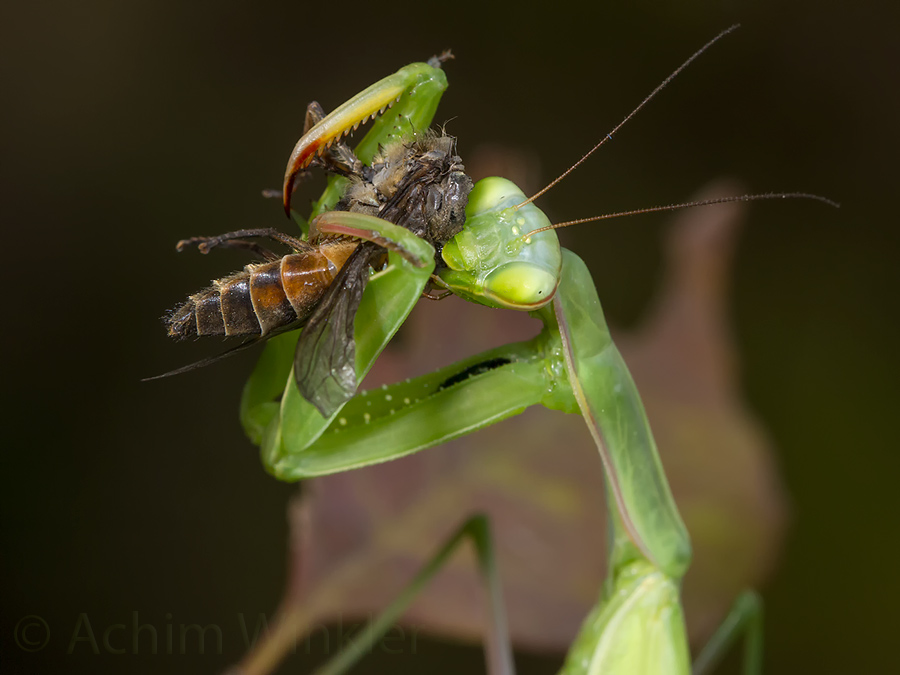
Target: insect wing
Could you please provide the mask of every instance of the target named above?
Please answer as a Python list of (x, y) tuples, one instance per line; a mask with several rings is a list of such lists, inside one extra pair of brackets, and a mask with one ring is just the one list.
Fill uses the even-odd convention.
[(355, 360), (354, 322), (369, 276), (369, 266), (373, 256), (381, 252), (380, 246), (364, 241), (350, 256), (314, 311), (298, 340), (294, 361), (294, 376), (301, 395), (316, 407), (326, 419), (355, 394), (358, 385)]
[(162, 374), (144, 378), (140, 381), (150, 381), (169, 377), (182, 374), (197, 369), (211, 365), (237, 353), (241, 352), (267, 339), (259, 336), (249, 338), (242, 343), (231, 348), (222, 353), (212, 356), (204, 358), (181, 367)]

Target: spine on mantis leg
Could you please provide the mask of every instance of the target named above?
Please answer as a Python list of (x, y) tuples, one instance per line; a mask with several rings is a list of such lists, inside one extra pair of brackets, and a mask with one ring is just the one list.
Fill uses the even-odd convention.
[(589, 272), (583, 261), (572, 252), (564, 250), (561, 282), (552, 305), (562, 338), (567, 368), (574, 395), (601, 454), (608, 482), (611, 506), (619, 516), (613, 520), (625, 531), (636, 550), (625, 545), (621, 538), (613, 550), (612, 571), (639, 555), (644, 557), (671, 578), (680, 579), (690, 563), (691, 547), (686, 529), (674, 503), (639, 394), (621, 355), (612, 340)]
[[(294, 179), (316, 156), (368, 119), (374, 120), (368, 132), (355, 149), (356, 156), (364, 163), (369, 164), (380, 148), (401, 140), (411, 138), (429, 128), (442, 94), (447, 88), (446, 76), (437, 63), (412, 63), (374, 84), (340, 106), (317, 124), (298, 141), (288, 162), (283, 185), (285, 208), (289, 208)], [(311, 213), (310, 219), (333, 208), (347, 187), (347, 179), (341, 176), (332, 176), (325, 191)]]

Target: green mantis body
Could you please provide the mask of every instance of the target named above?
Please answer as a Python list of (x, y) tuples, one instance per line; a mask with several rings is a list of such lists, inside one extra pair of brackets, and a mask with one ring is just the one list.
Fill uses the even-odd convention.
[[(356, 371), (360, 382), (431, 280), (465, 299), (494, 307), (530, 311), (544, 326), (535, 339), (497, 348), (429, 374), (369, 392), (361, 392), (327, 418), (299, 394), (291, 370), (296, 333), (271, 339), (245, 388), (241, 404), (241, 419), (249, 437), (260, 446), (264, 466), (277, 478), (290, 481), (347, 470), (393, 459), (449, 440), (510, 417), (535, 404), (583, 416), (597, 446), (605, 472), (612, 529), (609, 575), (595, 610), (588, 616), (565, 664), (564, 673), (654, 674), (677, 675), (692, 671), (680, 599), (680, 581), (691, 561), (690, 541), (670, 492), (638, 392), (609, 333), (588, 268), (574, 253), (561, 249), (553, 229), (531, 234), (550, 222), (511, 181), (494, 177), (477, 182), (469, 197), (464, 230), (444, 245), (436, 272), (434, 247), (408, 231), (380, 219), (331, 210), (342, 190), (342, 178), (334, 178), (312, 214), (318, 231), (389, 239), (406, 253), (390, 252), (388, 266), (372, 275), (355, 319)], [(356, 96), (312, 128), (297, 144), (284, 181), (287, 206), (294, 175), (333, 139), (399, 96), (388, 117), (379, 118), (357, 149), (360, 160), (369, 161), (376, 147), (427, 127), (447, 82), (437, 62), (410, 65)], [(746, 597), (727, 627), (700, 658), (702, 671), (754, 607)], [(748, 670), (758, 669), (757, 649), (749, 657)]]

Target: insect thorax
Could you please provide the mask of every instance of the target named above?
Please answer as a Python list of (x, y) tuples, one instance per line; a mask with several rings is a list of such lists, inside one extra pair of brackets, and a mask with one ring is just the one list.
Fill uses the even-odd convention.
[(455, 154), (455, 139), (429, 131), (411, 141), (393, 143), (381, 149), (370, 167), (363, 165), (349, 175), (350, 182), (336, 209), (359, 212), (378, 217), (402, 226), (427, 240), (439, 250), (450, 239), (463, 229), (468, 198), (473, 185), (459, 156)]

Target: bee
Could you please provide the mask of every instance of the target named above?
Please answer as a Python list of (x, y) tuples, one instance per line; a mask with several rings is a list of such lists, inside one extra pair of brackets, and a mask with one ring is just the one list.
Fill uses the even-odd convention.
[[(387, 262), (387, 250), (378, 243), (343, 236), (323, 235), (312, 228), (306, 241), (272, 229), (241, 230), (212, 237), (195, 237), (178, 242), (179, 252), (195, 245), (204, 254), (217, 247), (243, 248), (254, 253), (264, 261), (247, 265), (243, 270), (213, 281), (211, 286), (193, 295), (163, 318), (169, 335), (178, 339), (211, 335), (246, 337), (245, 342), (228, 351), (159, 376), (165, 377), (203, 366), (280, 333), (303, 327), (297, 346), (294, 371), (301, 394), (328, 417), (356, 391), (354, 319), (371, 271), (379, 269)], [(335, 209), (376, 216), (407, 229), (434, 245), (439, 263), (442, 246), (463, 229), (465, 209), (473, 183), (456, 151), (453, 137), (428, 131), (409, 141), (396, 141), (381, 149), (369, 166), (360, 161), (345, 143), (334, 143), (310, 164), (349, 178), (349, 183)], [(280, 255), (250, 239), (267, 238), (291, 249), (287, 255)], [(307, 129), (324, 115), (314, 102), (307, 111)]]

